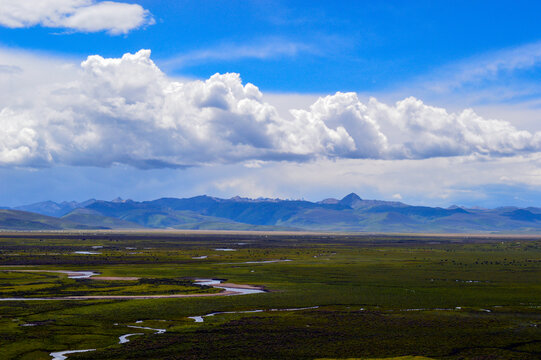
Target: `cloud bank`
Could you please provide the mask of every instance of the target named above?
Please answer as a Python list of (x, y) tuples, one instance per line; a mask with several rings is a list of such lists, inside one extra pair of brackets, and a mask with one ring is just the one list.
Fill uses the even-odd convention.
[[(338, 93), (320, 98), (307, 109), (291, 109), (288, 116), (280, 116), (276, 108), (263, 100), (261, 91), (251, 83), (243, 84), (238, 73), (216, 74), (203, 81), (179, 81), (168, 77), (151, 61), (149, 49), (135, 53), (108, 59), (96, 55), (88, 57), (78, 68), (62, 65), (64, 80), (33, 83), (18, 80), (24, 78), (26, 68), (0, 73), (0, 87), (5, 87), (3, 92), (20, 94), (16, 99), (0, 102), (0, 166), (47, 167), (55, 165), (69, 165), (106, 167), (115, 164), (126, 164), (141, 168), (179, 167), (275, 160), (302, 162), (315, 159), (422, 159), (480, 154), (489, 158), (540, 152), (541, 134), (516, 129), (509, 122), (482, 118), (469, 108), (456, 114), (426, 104), (412, 96), (389, 106), (373, 98), (364, 104), (355, 93)], [(17, 83), (26, 84), (24, 89), (15, 89)], [(3, 68), (10, 69), (13, 64), (3, 64)]]
[(94, 32), (105, 31), (113, 35), (125, 34), (133, 30), (147, 25), (151, 25), (155, 22), (150, 12), (139, 5), (108, 1), (97, 2), (93, 0), (0, 0), (0, 25), (11, 28), (24, 28), (39, 25), (44, 27), (69, 29), (73, 31), (84, 32)]

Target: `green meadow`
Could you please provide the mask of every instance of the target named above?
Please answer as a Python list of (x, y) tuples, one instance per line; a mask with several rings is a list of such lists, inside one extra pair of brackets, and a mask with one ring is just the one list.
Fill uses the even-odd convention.
[[(426, 359), (541, 359), (541, 240), (535, 237), (459, 236), (422, 236), (284, 233), (140, 232), (113, 233), (103, 232), (60, 233), (0, 233), (0, 298), (39, 298), (90, 295), (95, 296), (122, 295), (213, 294), (219, 289), (195, 285), (193, 279), (210, 278), (221, 279), (229, 283), (261, 285), (267, 292), (252, 295), (120, 300), (102, 299), (90, 300), (0, 301), (0, 359), (51, 359), (50, 352), (70, 350), (97, 349), (90, 352), (69, 354), (68, 359)], [(66, 274), (47, 272), (23, 272), (14, 270), (94, 271), (101, 277), (133, 277), (137, 280), (70, 279)], [(119, 345), (119, 337), (130, 333), (142, 334), (129, 337), (129, 342)], [(190, 318), (217, 312), (227, 312), (205, 317), (199, 323)], [(164, 333), (129, 326), (165, 329)], [(98, 254), (77, 254), (79, 250)]]

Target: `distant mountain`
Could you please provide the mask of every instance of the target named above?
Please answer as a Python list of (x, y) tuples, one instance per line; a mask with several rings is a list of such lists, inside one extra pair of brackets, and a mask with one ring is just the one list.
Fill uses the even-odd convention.
[(35, 213), (27, 212), (16, 210), (0, 210), (0, 229), (7, 230), (55, 230), (78, 229), (105, 229), (101, 226), (91, 226), (91, 227), (73, 222), (67, 219), (60, 219), (55, 217), (51, 217)]
[(532, 207), (528, 207), (528, 208), (523, 209), (529, 211), (535, 214), (541, 214), (541, 208)]
[(328, 198), (318, 202), (316, 203), (321, 204), (337, 204), (341, 201), (340, 200), (333, 198)]
[(445, 209), (437, 207), (436, 208), (420, 206), (412, 206), (380, 205), (376, 205), (365, 211), (369, 213), (387, 213), (392, 212), (401, 214), (409, 216), (417, 216), (427, 218), (436, 218), (448, 216), (459, 213), (463, 214), (468, 213), (466, 210), (460, 208), (450, 209)]
[(375, 200), (365, 200), (361, 199), (356, 193), (351, 193), (346, 196), (340, 200), (338, 200), (338, 204), (341, 204), (350, 207), (354, 209), (365, 208), (371, 208), (375, 206), (381, 206), (379, 205), (397, 207), (406, 206), (405, 204), (398, 202), (394, 202)]
[(358, 195), (354, 193), (350, 193), (340, 200), (338, 203), (352, 208), (357, 208), (361, 206), (362, 200)]
[(523, 209), (519, 209), (508, 212), (501, 214), (504, 216), (506, 216), (513, 220), (531, 222), (533, 222), (541, 220), (541, 214), (535, 214), (527, 210)]
[(65, 220), (85, 226), (89, 228), (97, 228), (120, 229), (134, 229), (143, 228), (145, 227), (136, 223), (112, 217), (105, 216), (93, 210), (85, 208), (77, 208), (68, 214), (61, 217), (62, 220)]
[(92, 199), (84, 202), (79, 203), (74, 201), (58, 203), (51, 201), (40, 202), (28, 205), (16, 207), (14, 209), (23, 211), (32, 212), (44, 215), (58, 217), (64, 216), (75, 209), (79, 208), (83, 208), (89, 205), (96, 200)]
[[(446, 208), (408, 205), (400, 202), (362, 199), (354, 192), (341, 199), (327, 199), (317, 202), (260, 198), (254, 199), (238, 197), (224, 199), (203, 195), (190, 198), (165, 198), (141, 202), (118, 198), (111, 201), (91, 200), (83, 203), (71, 202), (45, 202), (19, 207), (41, 214), (33, 214), (34, 218), (28, 213), (12, 213), (0, 223), (0, 228), (55, 229), (78, 228), (98, 228), (121, 229), (131, 228), (180, 229), (267, 230), (365, 231), (378, 232), (541, 232), (541, 208), (532, 207), (525, 209), (513, 207), (502, 207), (494, 209), (468, 208), (453, 206)], [(55, 215), (50, 217), (42, 215)]]

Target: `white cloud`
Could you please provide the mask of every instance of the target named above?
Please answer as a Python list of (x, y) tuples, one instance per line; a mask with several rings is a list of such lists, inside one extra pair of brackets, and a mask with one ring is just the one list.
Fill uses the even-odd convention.
[(518, 130), (508, 122), (499, 120), (485, 119), (479, 116), (471, 109), (466, 109), (459, 113), (449, 113), (445, 109), (426, 105), (420, 100), (410, 97), (389, 106), (379, 102), (373, 98), (369, 100), (367, 112), (375, 121), (385, 127), (390, 137), (391, 144), (389, 155), (393, 158), (425, 158), (443, 156), (454, 156), (478, 153), (498, 156), (505, 155), (511, 155), (523, 151), (539, 151), (541, 134)]
[(18, 73), (22, 71), (23, 70), (19, 67), (15, 65), (4, 65), (0, 64), (0, 73), (4, 73), (9, 74)]
[(106, 31), (113, 35), (124, 34), (141, 27), (154, 24), (154, 20), (149, 11), (137, 4), (132, 4), (109, 1), (97, 2), (93, 0), (0, 0), (0, 25), (11, 28), (21, 28), (39, 25), (46, 27), (68, 29), (81, 32), (91, 32)]
[(265, 101), (259, 89), (251, 83), (243, 85), (238, 74), (217, 74), (204, 81), (177, 81), (166, 76), (150, 58), (150, 51), (142, 50), (135, 54), (126, 54), (121, 58), (107, 59), (97, 55), (91, 56), (79, 66), (59, 62), (52, 66), (50, 59), (45, 65), (30, 56), (9, 56), (0, 50), (0, 63), (9, 68), (17, 64), (19, 71), (0, 73), (0, 91), (7, 96), (0, 100), (0, 164), (4, 166), (22, 166), (33, 167), (59, 165), (104, 166), (127, 164), (141, 168), (180, 167), (209, 164), (245, 163), (248, 167), (261, 166), (261, 161), (282, 160), (301, 162), (317, 158), (419, 159), (479, 154), (490, 157), (512, 156), (522, 153), (538, 152), (541, 148), (541, 134), (516, 129), (509, 122), (482, 118), (470, 109), (455, 113), (427, 105), (415, 98), (407, 98), (390, 106), (372, 98), (363, 104), (355, 93), (338, 93), (320, 98), (307, 109), (291, 109), (287, 116)]
[[(258, 169), (231, 169), (220, 167), (201, 183), (212, 183), (197, 190), (226, 197), (237, 195), (255, 197), (307, 198), (315, 201), (330, 196), (339, 198), (352, 191), (367, 199), (380, 199), (402, 201), (412, 204), (436, 206), (448, 206), (453, 204), (474, 205), (509, 205), (515, 202), (502, 198), (519, 190), (524, 194), (530, 192), (537, 197), (520, 202), (524, 206), (537, 206), (539, 195), (537, 191), (541, 185), (541, 153), (509, 157), (491, 158), (476, 156), (442, 157), (417, 160), (331, 159), (320, 159), (312, 162), (300, 164), (289, 162), (268, 162)], [(495, 193), (491, 186), (501, 187), (501, 193)]]
[(437, 91), (448, 91), (468, 85), (494, 79), (504, 74), (540, 66), (541, 62), (541, 42), (535, 42), (515, 47), (496, 51), (473, 57), (457, 63), (448, 65), (442, 68), (437, 70), (439, 74), (436, 81), (429, 82), (430, 88)]
[[(303, 137), (290, 139), (292, 144), (312, 145), (309, 149), (293, 148), (296, 152), (308, 152), (324, 154), (330, 156), (370, 158), (378, 158), (384, 156), (387, 151), (387, 138), (380, 131), (378, 124), (368, 115), (366, 106), (362, 104), (354, 93), (337, 93), (337, 94), (320, 98), (307, 110), (291, 110), (294, 120), (292, 124), (295, 129), (306, 129), (302, 132), (292, 130), (290, 134), (298, 134)], [(312, 140), (319, 139), (318, 143)], [(314, 147), (317, 143), (318, 147)]]
[[(439, 66), (415, 78), (408, 79), (405, 83), (397, 84), (393, 90), (378, 94), (379, 98), (391, 99), (395, 100), (412, 95), (430, 102), (454, 109), (469, 107), (481, 108), (508, 106), (514, 106), (515, 110), (526, 111), (538, 111), (532, 104), (532, 100), (541, 100), (541, 86), (537, 80), (541, 66), (541, 40), (519, 46), (487, 52)], [(530, 121), (534, 121), (535, 115), (529, 117)], [(510, 121), (515, 123), (514, 117), (510, 117)]]
[(242, 59), (270, 59), (284, 57), (293, 57), (303, 53), (317, 53), (316, 49), (311, 45), (303, 43), (290, 41), (279, 38), (266, 38), (250, 44), (225, 44), (212, 48), (197, 50), (171, 58), (162, 62), (160, 65), (166, 68), (174, 68), (193, 65), (205, 62), (215, 62), (232, 61)]

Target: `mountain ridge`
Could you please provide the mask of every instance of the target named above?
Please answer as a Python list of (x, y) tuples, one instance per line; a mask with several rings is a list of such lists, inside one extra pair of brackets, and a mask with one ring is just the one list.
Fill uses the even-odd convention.
[[(31, 211), (27, 213), (10, 213), (11, 224), (5, 219), (0, 218), (0, 228), (55, 228), (140, 229), (144, 228), (159, 229), (266, 230), (360, 231), (377, 232), (535, 232), (541, 232), (541, 208), (531, 207), (523, 209), (511, 205), (492, 209), (467, 208), (455, 205), (447, 208), (410, 205), (401, 202), (378, 200), (365, 200), (353, 192), (340, 199), (329, 198), (318, 202), (294, 199), (248, 198), (237, 196), (227, 199), (203, 195), (186, 198), (165, 197), (148, 201), (139, 201), (117, 198), (111, 201), (91, 199), (83, 202), (67, 201), (59, 203), (49, 201), (16, 207), (8, 211)], [(46, 216), (41, 219), (35, 215)], [(59, 223), (50, 219), (59, 219)]]

